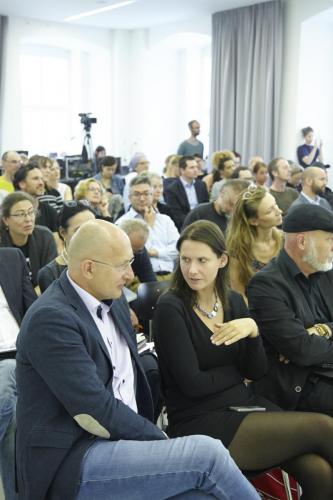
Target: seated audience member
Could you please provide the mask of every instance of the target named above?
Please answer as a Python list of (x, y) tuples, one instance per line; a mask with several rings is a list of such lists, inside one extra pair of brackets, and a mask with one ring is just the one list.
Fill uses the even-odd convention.
[(191, 133), (190, 137), (182, 142), (178, 147), (177, 154), (183, 156), (192, 156), (195, 154), (199, 154), (203, 159), (204, 146), (202, 142), (197, 139), (197, 138), (200, 133), (200, 123), (196, 120), (192, 120), (188, 123), (188, 127)]
[(131, 181), (129, 195), (131, 206), (128, 212), (117, 220), (115, 224), (120, 224), (122, 221), (137, 218), (142, 219), (148, 224), (149, 230), (149, 235), (146, 243), (146, 247), (155, 273), (159, 279), (169, 279), (170, 275), (174, 268), (174, 263), (177, 256), (176, 244), (179, 237), (178, 231), (172, 219), (166, 215), (156, 212), (152, 205), (152, 189), (150, 179), (146, 176), (142, 175), (136, 177)]
[(154, 172), (147, 172), (140, 174), (146, 176), (150, 179), (152, 191), (152, 206), (155, 211), (168, 216), (171, 217), (170, 209), (169, 208), (164, 201), (163, 195), (163, 191), (164, 187), (162, 177), (158, 174)]
[(86, 200), (95, 213), (96, 218), (106, 220), (112, 222), (112, 219), (109, 210), (108, 199), (100, 182), (92, 178), (80, 180), (76, 186), (74, 192), (74, 199), (78, 201)]
[(307, 167), (304, 171), (302, 175), (302, 189), (298, 197), (292, 204), (290, 208), (294, 208), (296, 206), (306, 204), (312, 204), (319, 205), (328, 210), (331, 211), (331, 207), (329, 203), (326, 199), (322, 197), (325, 191), (327, 183), (327, 178), (326, 171), (318, 167)]
[(229, 265), (231, 288), (246, 297), (246, 289), (249, 281), (253, 274), (264, 267), (271, 259), (277, 255), (281, 248), (282, 242), (282, 232), (276, 228), (282, 224), (282, 218), (281, 211), (277, 205), (275, 199), (265, 188), (252, 185), (245, 192), (241, 193), (237, 200), (228, 226), (227, 235), (227, 247), (230, 258)]
[(135, 219), (130, 219), (119, 221), (119, 227), (126, 233), (129, 238), (134, 256), (132, 264), (133, 277), (130, 282), (125, 283), (130, 289), (135, 290), (139, 283), (153, 282), (158, 281), (152, 267), (151, 261), (147, 250), (145, 246), (149, 235), (149, 226), (144, 220), (133, 218)]
[(216, 186), (214, 192), (217, 198), (221, 186), (224, 180), (231, 178), (234, 168), (234, 158), (232, 153), (227, 151), (223, 152), (216, 152), (212, 157), (212, 164), (213, 168), (212, 172), (204, 177), (203, 181), (205, 182), (208, 191), (210, 194), (214, 186)]
[(15, 345), (20, 323), (27, 309), (37, 297), (34, 291), (28, 275), (28, 270), (23, 255), (18, 249), (0, 248), (0, 287), (1, 292), (0, 313), (0, 414), (0, 474), (6, 500), (17, 500), (18, 496), (15, 490), (15, 433), (16, 421), (15, 417), (16, 401), (15, 362)]
[(297, 154), (298, 162), (302, 167), (306, 168), (310, 166), (318, 160), (323, 163), (323, 143), (321, 140), (318, 144), (317, 140), (314, 141), (314, 130), (310, 127), (306, 127), (301, 130), (304, 140), (304, 144), (300, 145), (297, 149)]
[(28, 163), (28, 164), (19, 168), (14, 176), (14, 186), (17, 191), (25, 192), (34, 198), (38, 207), (38, 212), (36, 218), (36, 224), (47, 227), (57, 236), (57, 222), (58, 218), (57, 211), (44, 201), (40, 201), (39, 198), (44, 194), (45, 186), (41, 170), (36, 163)]
[(117, 219), (122, 212), (123, 214), (123, 200), (122, 196), (124, 188), (124, 181), (121, 175), (115, 173), (117, 168), (117, 163), (116, 159), (112, 156), (106, 156), (100, 160), (99, 165), (100, 172), (94, 176), (94, 179), (98, 180), (103, 187), (106, 192), (108, 199), (109, 207), (109, 211), (113, 221)]
[(236, 179), (229, 179), (222, 185), (219, 197), (214, 202), (204, 203), (200, 204), (192, 210), (187, 215), (182, 228), (183, 229), (195, 221), (204, 219), (216, 223), (224, 234), (231, 214), (239, 194), (249, 186), (250, 182)]
[(129, 163), (129, 172), (125, 178), (125, 184), (123, 194), (123, 199), (125, 210), (126, 211), (130, 208), (129, 196), (129, 188), (131, 180), (138, 175), (145, 171), (149, 170), (150, 163), (146, 157), (143, 153), (136, 153), (131, 159)]
[(112, 194), (118, 194), (122, 195), (124, 188), (124, 181), (121, 175), (115, 173), (117, 169), (117, 163), (116, 159), (112, 156), (104, 156), (99, 163), (99, 173), (94, 176), (94, 179), (98, 180), (102, 185), (106, 191)]
[(299, 192), (301, 189), (301, 185), (302, 175), (305, 169), (301, 166), (296, 164), (289, 161), (290, 167), (290, 177), (288, 182), (287, 183), (287, 187), (290, 187), (295, 189)]
[(197, 179), (198, 173), (197, 164), (194, 158), (190, 156), (184, 156), (179, 160), (180, 177), (165, 188), (164, 196), (167, 204), (169, 206), (171, 215), (179, 231), (188, 212), (201, 203), (209, 201), (207, 189), (205, 183), (199, 179)]
[(282, 210), (282, 216), (284, 217), (287, 213), (290, 206), (298, 197), (298, 193), (295, 189), (289, 188), (286, 185), (290, 178), (290, 167), (287, 161), (283, 158), (276, 158), (269, 163), (268, 168), (269, 174), (272, 182), (271, 186), (269, 190), (270, 194), (273, 195), (279, 208)]
[(95, 159), (97, 166), (99, 165), (99, 161), (103, 159), (106, 155), (106, 150), (104, 146), (100, 145), (96, 147), (95, 152)]
[(265, 187), (267, 186), (268, 176), (268, 170), (267, 165), (263, 162), (256, 162), (253, 166), (252, 170), (255, 184), (258, 186)]
[(21, 163), (21, 159), (19, 154), (14, 151), (8, 151), (2, 154), (1, 161), (1, 166), (2, 174), (0, 177), (0, 190), (5, 192), (10, 193), (14, 191), (13, 178), (15, 173), (18, 169)]
[(37, 284), (37, 274), (40, 269), (56, 257), (57, 253), (55, 242), (51, 232), (46, 227), (35, 225), (36, 211), (36, 202), (33, 197), (26, 193), (20, 192), (15, 192), (8, 195), (3, 202), (1, 212), (0, 241), (0, 247), (12, 247), (19, 248), (25, 257), (30, 273), (30, 278), (35, 287)]
[(256, 163), (261, 162), (263, 163), (264, 161), (262, 157), (258, 156), (255, 156), (251, 157), (248, 163), (248, 168), (249, 166), (250, 171), (253, 171), (253, 168)]
[(205, 167), (205, 161), (201, 155), (196, 153), (193, 156), (195, 159), (197, 163), (198, 171), (198, 178), (202, 179), (207, 175), (207, 171)]
[(41, 292), (44, 292), (53, 281), (59, 278), (63, 270), (67, 268), (68, 262), (68, 258), (67, 251), (70, 240), (75, 233), (84, 222), (94, 219), (95, 215), (93, 211), (85, 200), (81, 201), (69, 200), (71, 201), (65, 202), (59, 214), (59, 229), (58, 229), (60, 238), (63, 242), (63, 248), (61, 253), (53, 260), (40, 269), (38, 273), (38, 284)]
[(182, 156), (178, 155), (173, 154), (168, 156), (165, 161), (165, 166), (163, 170), (163, 182), (164, 188), (170, 183), (177, 179), (180, 175), (179, 168), (179, 161), (181, 157)]
[(52, 161), (50, 168), (50, 172), (48, 180), (48, 185), (49, 187), (58, 191), (63, 201), (68, 201), (73, 199), (72, 191), (69, 185), (64, 183), (60, 182), (60, 173), (61, 175), (60, 167), (56, 159)]
[(248, 167), (243, 166), (239, 166), (235, 168), (234, 169), (232, 175), (229, 177), (232, 179), (241, 179), (251, 181), (253, 181), (253, 177), (252, 173)]
[(251, 383), (244, 383), (245, 379), (257, 380), (265, 375), (267, 364), (265, 353), (256, 323), (250, 318), (245, 304), (241, 296), (227, 289), (227, 268), (228, 262), (223, 235), (216, 225), (208, 221), (198, 221), (187, 227), (180, 237), (178, 244), (180, 259), (173, 278), (170, 291), (160, 297), (154, 316), (154, 333), (168, 415), (169, 426), (167, 430), (170, 436), (176, 437), (203, 433), (222, 441), (241, 470), (254, 473), (260, 470), (280, 466), (294, 477), (302, 487), (303, 499), (332, 499), (333, 491), (333, 418), (315, 413), (284, 412), (269, 400), (255, 394)]
[(333, 223), (332, 214), (320, 206), (307, 204), (293, 208), (288, 213), (283, 223), (285, 238), (284, 248), (274, 260), (252, 278), (248, 287), (250, 313), (257, 323), (263, 336), (269, 360), (267, 376), (256, 384), (256, 390), (261, 394), (266, 395), (286, 410), (317, 411), (333, 416), (333, 383), (332, 379), (333, 351), (332, 335), (333, 327), (333, 273), (332, 269), (333, 251)]
[(29, 163), (35, 163), (37, 167), (41, 170), (43, 178), (44, 184), (44, 193), (39, 197), (39, 201), (46, 202), (53, 208), (58, 212), (61, 209), (63, 201), (62, 197), (59, 191), (54, 188), (50, 186), (49, 181), (53, 164), (53, 160), (45, 156), (39, 155), (35, 155), (29, 158)]
[(170, 498), (194, 491), (221, 499), (250, 500), (259, 498), (219, 442), (202, 436), (194, 436), (179, 440), (169, 440), (163, 432), (152, 423), (153, 411), (150, 391), (137, 352), (127, 304), (122, 293), (123, 284), (132, 277), (131, 262), (134, 255), (128, 238), (121, 229), (105, 221), (86, 222), (72, 238), (68, 251), (68, 270), (32, 305), (22, 323), (17, 343), (17, 382), (18, 392), (17, 415), (17, 453), (18, 485), (20, 493), (27, 500), (34, 500), (48, 497), (70, 500), (107, 500), (113, 498), (147, 498), (147, 492), (155, 498)]

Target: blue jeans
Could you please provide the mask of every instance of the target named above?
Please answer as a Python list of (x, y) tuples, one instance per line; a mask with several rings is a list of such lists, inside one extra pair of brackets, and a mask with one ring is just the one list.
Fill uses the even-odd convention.
[(226, 500), (258, 500), (259, 496), (251, 485), (242, 474), (220, 441), (204, 436), (192, 436), (181, 438), (157, 441), (106, 441), (98, 439), (87, 451), (82, 463), (80, 483), (77, 500), (160, 500), (169, 498), (178, 499), (191, 499), (216, 498)]
[(4, 359), (0, 361), (0, 471), (6, 500), (15, 500), (19, 497), (15, 492), (15, 433), (16, 423), (15, 414), (17, 394), (16, 389), (15, 368), (16, 364), (14, 359)]

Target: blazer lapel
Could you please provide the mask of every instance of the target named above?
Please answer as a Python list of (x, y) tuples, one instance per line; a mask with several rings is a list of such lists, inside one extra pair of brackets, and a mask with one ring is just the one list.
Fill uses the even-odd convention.
[(93, 319), (90, 313), (81, 299), (70, 283), (67, 277), (65, 269), (59, 279), (60, 284), (64, 292), (68, 298), (69, 302), (74, 309), (77, 310), (80, 317), (89, 328), (89, 331), (95, 336), (99, 343), (103, 351), (107, 357), (110, 362), (112, 368), (112, 362), (110, 358), (109, 353), (106, 347), (103, 339), (100, 332)]

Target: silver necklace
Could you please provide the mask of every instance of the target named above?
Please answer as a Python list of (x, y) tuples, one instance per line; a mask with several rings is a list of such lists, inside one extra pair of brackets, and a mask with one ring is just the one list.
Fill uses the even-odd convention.
[(202, 314), (208, 318), (211, 319), (215, 317), (216, 317), (220, 305), (217, 298), (217, 296), (215, 293), (215, 303), (212, 311), (208, 312), (201, 308), (197, 301), (194, 303), (194, 307)]

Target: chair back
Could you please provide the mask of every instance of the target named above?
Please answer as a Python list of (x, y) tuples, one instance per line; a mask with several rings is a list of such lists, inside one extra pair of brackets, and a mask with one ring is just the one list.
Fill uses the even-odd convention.
[(137, 290), (137, 306), (140, 317), (144, 318), (146, 320), (152, 320), (154, 312), (158, 299), (162, 293), (168, 290), (170, 286), (170, 281), (160, 281), (144, 283), (140, 283)]

